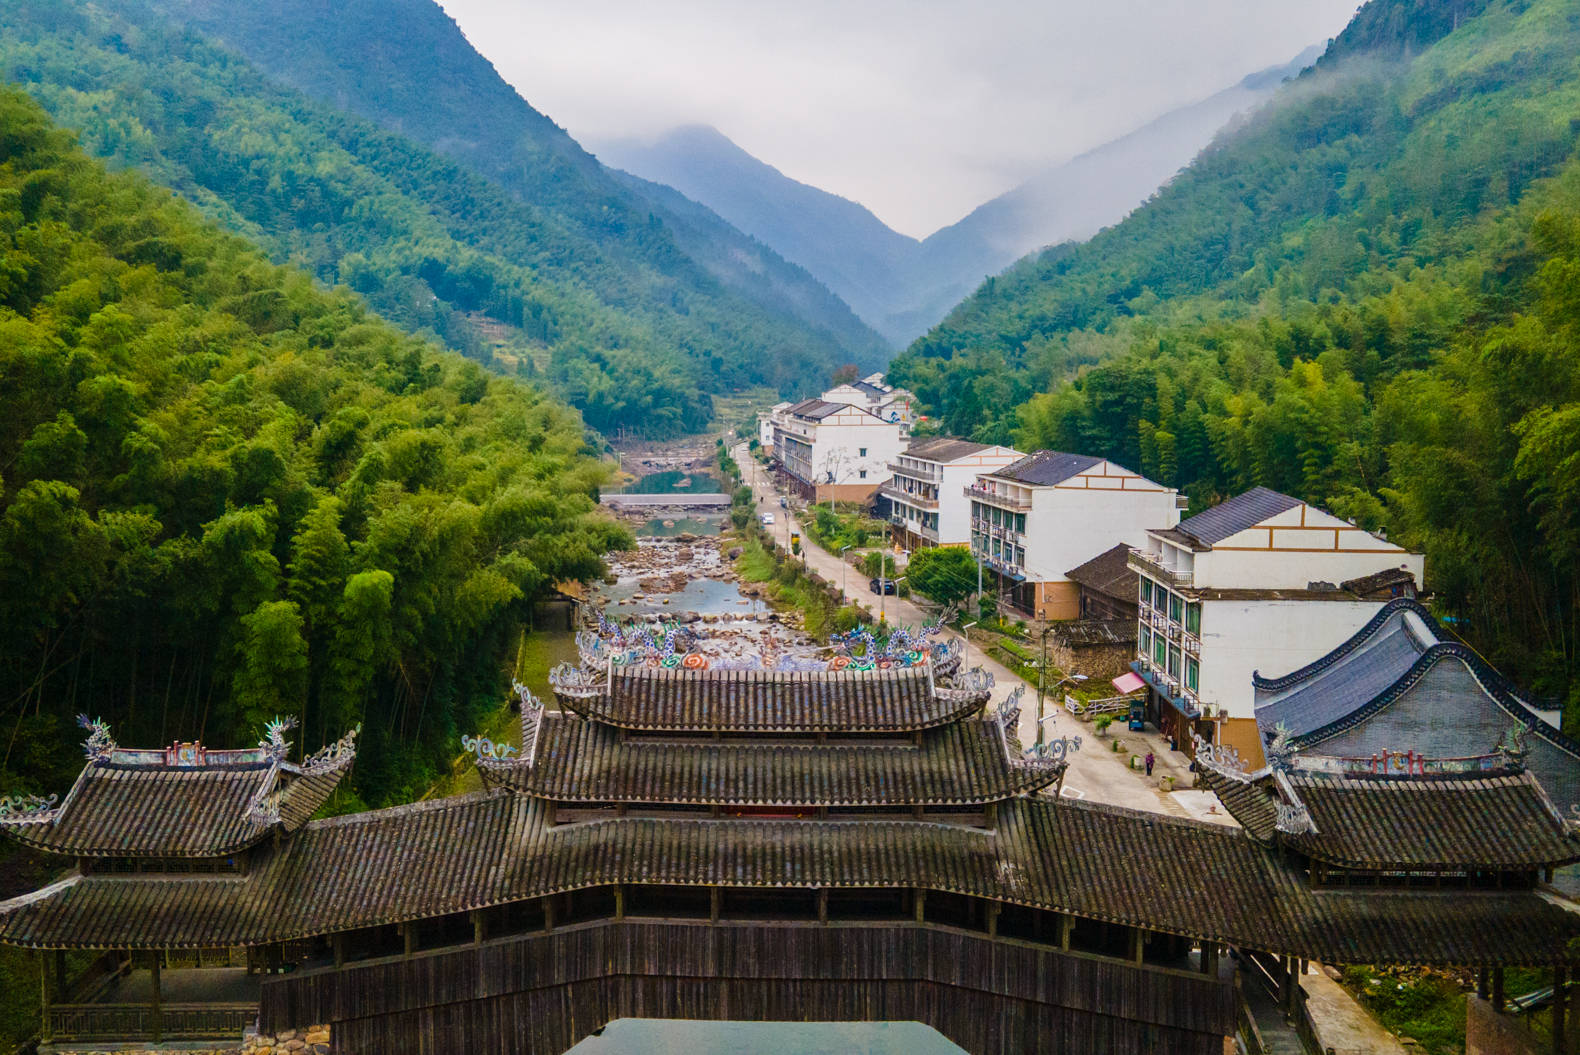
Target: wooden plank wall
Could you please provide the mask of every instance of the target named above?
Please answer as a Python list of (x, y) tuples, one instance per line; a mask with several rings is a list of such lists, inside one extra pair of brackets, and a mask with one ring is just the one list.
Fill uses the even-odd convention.
[(976, 1055), (1007, 1055), (1031, 1052), (1220, 1054), (1236, 1022), (1233, 985), (1201, 976), (997, 939), (930, 924), (697, 923), (629, 920), (598, 922), (468, 947), (285, 976), (263, 985), (261, 1017), (265, 1033), (309, 1023), (330, 1022), (340, 1055), (378, 1055), (398, 1051), (424, 1055), (557, 1055), (612, 1019), (625, 1017), (752, 1021), (922, 1021)]

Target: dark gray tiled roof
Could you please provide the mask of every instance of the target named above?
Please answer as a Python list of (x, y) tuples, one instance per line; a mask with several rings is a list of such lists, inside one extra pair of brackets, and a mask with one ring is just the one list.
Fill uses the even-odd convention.
[(1370, 870), (1481, 868), (1491, 870), (1532, 870), (1580, 859), (1580, 839), (1567, 831), (1540, 786), (1530, 774), (1454, 777), (1361, 777), (1297, 771), (1290, 773), (1290, 783), (1309, 813), (1317, 832), (1284, 836), (1290, 846), (1340, 867)]
[(1082, 587), (1105, 596), (1117, 599), (1131, 605), (1138, 605), (1139, 574), (1129, 566), (1130, 545), (1120, 543), (1079, 566), (1066, 572), (1067, 577)]
[(997, 722), (972, 719), (925, 731), (918, 746), (909, 740), (863, 744), (767, 743), (744, 741), (697, 743), (622, 737), (611, 725), (548, 713), (536, 735), (533, 762), (485, 772), (526, 793), (560, 802), (609, 802), (803, 807), (846, 806), (975, 805), (999, 801), (1052, 784), (1059, 776), (1057, 769), (1011, 766)]
[(1568, 943), (1580, 933), (1580, 918), (1528, 891), (1311, 890), (1298, 869), (1233, 828), (1062, 799), (1017, 799), (1000, 806), (997, 831), (909, 821), (696, 820), (632, 818), (554, 826), (537, 800), (503, 790), (311, 823), (293, 838), (263, 850), (245, 876), (187, 877), (92, 875), (69, 879), (27, 897), (0, 903), (0, 943), (38, 947), (143, 949), (251, 945), (476, 909), (563, 891), (619, 883), (741, 887), (922, 888), (966, 894), (1236, 945), (1336, 962), (1486, 965), (1556, 962), (1569, 958)]
[(1176, 530), (1210, 546), (1262, 521), (1300, 505), (1300, 500), (1259, 486), (1234, 497), (1178, 524)]
[[(1408, 624), (1412, 613), (1402, 608), (1391, 611), (1382, 621), (1359, 632), (1360, 642), (1331, 663), (1277, 692), (1257, 688), (1256, 718), (1263, 731), (1272, 731), (1282, 725), (1298, 740), (1346, 716), (1359, 706), (1375, 698), (1404, 677), (1431, 642), (1420, 639)], [(1475, 754), (1491, 745), (1479, 745)]]
[(1052, 486), (1062, 482), (1101, 463), (1103, 459), (1097, 457), (1045, 450), (1035, 452), (1003, 468), (995, 470), (991, 475), (1034, 485)]
[(944, 463), (989, 449), (990, 445), (949, 437), (932, 437), (913, 441), (903, 453), (905, 456)]
[(642, 730), (768, 732), (892, 732), (931, 728), (962, 718), (984, 706), (990, 693), (985, 689), (973, 695), (934, 685), (925, 666), (863, 672), (803, 672), (660, 669), (616, 669), (605, 694), (587, 700), (561, 694), (562, 704), (591, 718), (623, 728)]

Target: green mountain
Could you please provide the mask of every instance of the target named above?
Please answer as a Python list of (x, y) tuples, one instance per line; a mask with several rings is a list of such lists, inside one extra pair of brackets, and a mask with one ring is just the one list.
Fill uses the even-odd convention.
[[(625, 428), (661, 435), (701, 428), (712, 414), (709, 393), (765, 384), (792, 394), (847, 360), (874, 366), (885, 356), (880, 340), (817, 282), (712, 215), (669, 213), (612, 176), (507, 87), (428, 0), (379, 5), (263, 5), (233, 11), (264, 62), (270, 40), (289, 41), (301, 62), (326, 55), (358, 57), (335, 76), (309, 77), (331, 101), (314, 101), (205, 33), (200, 16), (222, 14), (216, 5), (154, 8), (143, 0), (111, 0), (91, 6), (43, 0), (11, 9), (0, 31), (0, 76), (20, 82), (96, 154), (173, 186), (213, 216), (326, 281), (350, 284), (386, 317), (489, 361), (548, 381), (601, 430)], [(366, 48), (339, 47), (332, 29), (361, 21), (370, 31)], [(366, 112), (372, 121), (343, 113), (336, 105)]]
[(355, 787), (368, 802), (398, 799), (433, 779), (456, 740), (500, 700), (502, 661), (553, 582), (602, 575), (602, 552), (630, 538), (596, 509), (595, 491), (607, 476), (574, 412), (521, 381), (495, 375), (383, 323), (348, 291), (325, 292), (301, 269), (278, 266), (167, 191), (87, 159), (22, 92), (0, 88), (0, 697), (7, 701), (8, 747), (0, 758), (0, 789), (61, 786), (77, 763), (71, 715), (88, 710), (107, 719), (128, 744), (165, 744), (177, 737), (244, 746), (276, 712), (300, 718), (298, 740), (311, 749), (364, 722)]
[(891, 372), (961, 434), (1104, 454), (1188, 491), (1197, 506), (1258, 483), (1317, 501), (1427, 553), (1429, 587), (1472, 640), (1541, 693), (1568, 697), (1571, 725), (1580, 711), (1575, 662), (1580, 653), (1580, 497), (1573, 482), (1580, 462), (1580, 301), (1580, 10), (1569, 0), (1371, 0), (1318, 64), (1241, 127), (1223, 137), (1141, 209), (1084, 245), (1052, 248), (988, 282), (897, 361)]

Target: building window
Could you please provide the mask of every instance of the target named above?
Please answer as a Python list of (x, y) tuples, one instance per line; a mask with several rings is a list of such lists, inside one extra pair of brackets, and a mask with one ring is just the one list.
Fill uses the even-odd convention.
[(1181, 650), (1177, 647), (1168, 648), (1167, 670), (1169, 677), (1178, 678), (1180, 674), (1181, 660)]
[(1151, 580), (1145, 577), (1141, 577), (1140, 582), (1140, 595), (1143, 604), (1151, 605), (1153, 600), (1153, 584)]
[(1015, 514), (1015, 524), (1014, 528), (1017, 533), (1025, 534), (1026, 525), (1026, 517), (1025, 513)]
[(1153, 636), (1153, 659), (1158, 668), (1163, 668), (1166, 658), (1166, 641), (1163, 635), (1160, 633)]
[(1185, 607), (1185, 630), (1195, 636), (1200, 636), (1201, 606), (1200, 602), (1190, 602)]
[(867, 448), (861, 447), (859, 450), (858, 456), (864, 458), (867, 456)]
[(1144, 659), (1149, 655), (1151, 647), (1151, 634), (1149, 628), (1144, 622), (1139, 625), (1139, 655)]
[(1168, 596), (1168, 610), (1170, 621), (1177, 623), (1181, 621), (1183, 613), (1183, 602), (1181, 596), (1170, 593)]
[(1193, 692), (1199, 691), (1199, 662), (1195, 658), (1185, 657), (1185, 675), (1184, 680), (1186, 688)]
[(859, 479), (866, 479), (867, 475), (867, 470), (859, 470)]

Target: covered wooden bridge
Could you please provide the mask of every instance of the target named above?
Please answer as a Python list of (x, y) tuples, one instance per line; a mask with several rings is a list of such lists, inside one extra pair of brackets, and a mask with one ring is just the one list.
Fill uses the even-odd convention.
[[(1539, 889), (1544, 870), (1580, 857), (1580, 842), (1537, 796), (1498, 801), (1494, 823), (1510, 838), (1477, 842), (1451, 834), (1440, 851), (1392, 865), (1332, 865), (1312, 832), (1285, 833), (1294, 805), (1266, 790), (1278, 776), (1214, 771), (1247, 827), (1239, 830), (1057, 798), (1065, 762), (1022, 754), (1013, 705), (984, 718), (989, 685), (971, 672), (943, 678), (924, 668), (818, 675), (755, 671), (630, 672), (611, 668), (559, 672), (560, 712), (523, 694), (521, 745), (476, 744), (485, 792), (303, 824), (286, 820), (239, 828), (228, 760), (94, 759), (90, 779), (118, 785), (114, 814), (93, 795), (11, 809), (0, 821), (11, 833), (70, 858), (58, 882), (0, 906), (0, 942), (41, 950), (96, 949), (149, 966), (202, 950), (242, 948), (261, 979), (258, 1016), (265, 1031), (329, 1023), (337, 1052), (559, 1052), (616, 1017), (752, 1020), (921, 1020), (970, 1052), (1221, 1052), (1240, 1007), (1227, 949), (1279, 965), (1289, 986), (1302, 961), (1454, 965), (1496, 971), (1511, 965), (1573, 966), (1580, 919)], [(1493, 807), (1485, 797), (1442, 780), (1431, 787), (1335, 799), (1328, 814), (1342, 844), (1387, 848), (1402, 803), (1416, 823)], [(97, 825), (116, 836), (107, 842), (65, 843), (55, 833)], [(322, 778), (318, 761), (294, 779)]]

